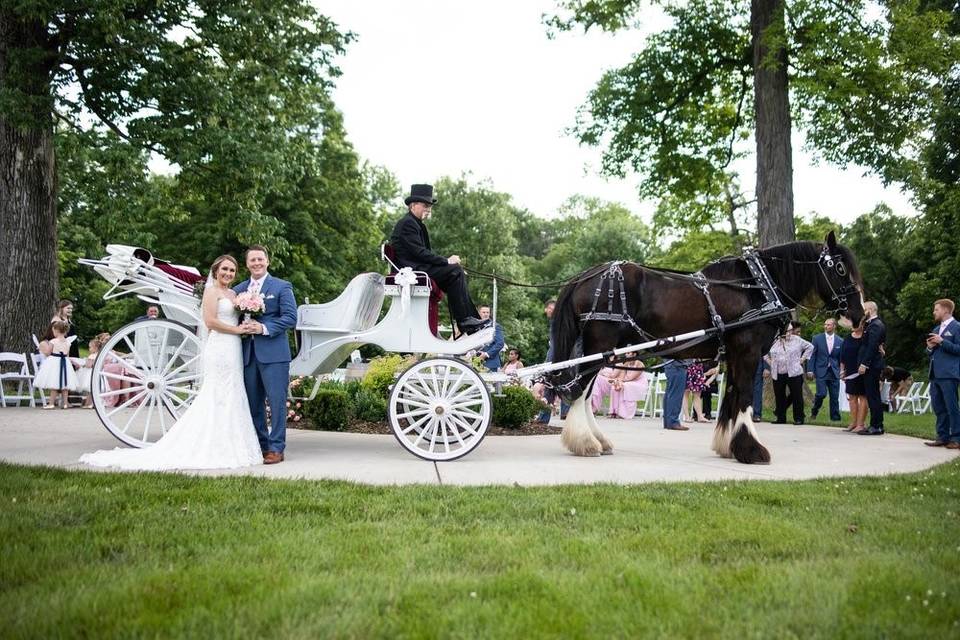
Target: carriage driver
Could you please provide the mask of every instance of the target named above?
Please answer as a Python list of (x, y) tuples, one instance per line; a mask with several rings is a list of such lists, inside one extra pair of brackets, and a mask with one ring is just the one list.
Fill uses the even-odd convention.
[(433, 205), (438, 201), (433, 195), (433, 186), (426, 184), (414, 184), (408, 197), (404, 200), (409, 212), (395, 224), (390, 241), (395, 253), (395, 261), (398, 268), (409, 267), (416, 271), (426, 272), (448, 296), (450, 309), (461, 331), (470, 335), (485, 326), (467, 290), (466, 277), (458, 255), (445, 258), (432, 252), (428, 233), (424, 221), (430, 218)]

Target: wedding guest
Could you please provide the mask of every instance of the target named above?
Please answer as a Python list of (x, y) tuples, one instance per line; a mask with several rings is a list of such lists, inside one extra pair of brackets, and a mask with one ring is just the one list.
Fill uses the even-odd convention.
[(862, 304), (864, 312), (864, 333), (858, 356), (858, 371), (864, 380), (865, 393), (870, 414), (870, 423), (869, 428), (858, 432), (858, 435), (881, 435), (885, 433), (883, 424), (884, 416), (883, 405), (880, 390), (880, 374), (885, 365), (883, 353), (883, 347), (886, 337), (886, 328), (878, 314), (878, 308), (875, 302), (868, 301)]
[(687, 373), (684, 393), (681, 408), (681, 420), (685, 422), (709, 422), (704, 416), (701, 394), (707, 387), (706, 377), (703, 364), (699, 361), (692, 361), (687, 368)]
[(662, 414), (664, 429), (673, 430), (690, 430), (679, 420), (682, 408), (683, 393), (686, 385), (687, 365), (688, 361), (672, 359), (666, 361), (664, 368), (667, 384), (664, 397)]
[(95, 338), (88, 342), (88, 346), (89, 350), (88, 355), (83, 361), (83, 365), (78, 372), (78, 381), (77, 390), (84, 394), (83, 408), (93, 409), (91, 390), (92, 370), (95, 362), (100, 350), (101, 346), (100, 342)]
[(927, 336), (926, 345), (930, 359), (929, 373), (931, 402), (936, 419), (936, 440), (924, 443), (930, 446), (943, 446), (950, 449), (960, 449), (960, 405), (958, 405), (958, 385), (960, 385), (960, 324), (953, 318), (954, 302), (948, 298), (935, 301), (933, 312), (934, 320), (938, 323)]
[[(494, 323), (495, 330), (494, 337), (492, 342), (480, 348), (477, 354), (482, 360), (484, 365), (489, 371), (494, 372), (499, 371), (501, 364), (501, 359), (500, 354), (505, 344), (504, 333), (502, 327), (499, 323)], [(480, 319), (487, 323), (491, 318), (491, 311), (489, 306), (483, 305), (478, 308)]]
[(824, 332), (812, 337), (813, 352), (808, 364), (807, 379), (815, 379), (816, 385), (816, 391), (811, 409), (811, 417), (815, 419), (824, 399), (829, 397), (829, 414), (831, 420), (836, 421), (841, 419), (839, 404), (839, 374), (840, 364), (839, 357), (842, 346), (843, 339), (836, 335), (836, 320), (828, 317), (824, 322)]
[(789, 386), (791, 392), (791, 402), (793, 409), (793, 423), (798, 426), (804, 423), (803, 397), (802, 392), (804, 365), (812, 353), (813, 345), (796, 334), (791, 327), (776, 340), (765, 358), (770, 366), (770, 375), (772, 379), (776, 403), (774, 424), (785, 424), (787, 405), (786, 391)]
[(882, 370), (880, 378), (882, 382), (890, 382), (890, 388), (888, 396), (888, 403), (892, 412), (896, 412), (898, 408), (897, 396), (906, 396), (914, 382), (912, 374), (909, 370), (903, 368), (888, 365)]
[(75, 327), (72, 321), (72, 316), (74, 309), (74, 304), (69, 300), (63, 299), (58, 302), (58, 306), (56, 314), (51, 318), (51, 323), (57, 321), (65, 322), (69, 327), (65, 337), (74, 338), (70, 344), (69, 356), (75, 358), (79, 358), (79, 345), (75, 339), (76, 333)]
[(503, 366), (502, 373), (514, 373), (524, 366), (520, 358), (520, 351), (516, 348), (510, 348), (508, 351), (508, 362)]
[(840, 376), (844, 383), (850, 411), (850, 423), (845, 431), (858, 433), (865, 429), (867, 406), (863, 379), (857, 371), (858, 363), (857, 359), (863, 336), (862, 323), (853, 329), (851, 335), (845, 339), (841, 346), (840, 361)]
[(709, 421), (714, 420), (712, 409), (712, 397), (719, 394), (718, 378), (719, 372), (719, 366), (715, 366), (704, 372), (706, 379), (706, 386), (704, 391), (700, 393), (704, 416)]
[(145, 314), (136, 318), (136, 320), (140, 320), (157, 319), (160, 314), (160, 310), (158, 306), (154, 304), (150, 304), (146, 309)]
[[(648, 382), (643, 373), (644, 364), (638, 360), (617, 366), (624, 367), (615, 369), (610, 367), (603, 368), (595, 381), (591, 399), (594, 413), (600, 409), (604, 398), (609, 395), (610, 399), (609, 410), (609, 418), (632, 419), (636, 413), (637, 403), (645, 398)], [(637, 355), (634, 353), (627, 353), (628, 357)]]
[(49, 356), (40, 367), (34, 379), (34, 387), (50, 391), (49, 404), (44, 409), (57, 409), (58, 395), (64, 409), (69, 408), (68, 397), (69, 390), (77, 390), (78, 380), (77, 375), (69, 356), (71, 343), (75, 341), (75, 337), (67, 338), (69, 325), (62, 321), (54, 321), (52, 325), (53, 338), (49, 341), (50, 347), (50, 352)]

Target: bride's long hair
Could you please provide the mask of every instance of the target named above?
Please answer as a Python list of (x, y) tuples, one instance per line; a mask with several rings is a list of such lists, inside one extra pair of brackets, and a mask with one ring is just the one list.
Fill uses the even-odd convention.
[(208, 284), (217, 281), (216, 275), (219, 268), (224, 262), (228, 261), (233, 263), (238, 273), (239, 271), (239, 265), (237, 261), (234, 257), (225, 254), (218, 257), (213, 263), (210, 269), (209, 274)]

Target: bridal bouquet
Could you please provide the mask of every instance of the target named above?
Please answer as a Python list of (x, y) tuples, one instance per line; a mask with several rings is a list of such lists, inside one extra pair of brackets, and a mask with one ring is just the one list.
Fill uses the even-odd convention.
[(265, 305), (264, 296), (260, 293), (255, 294), (249, 291), (245, 291), (237, 294), (234, 300), (234, 307), (239, 311), (240, 315), (239, 322), (242, 324), (246, 319), (258, 317), (264, 313), (265, 309)]

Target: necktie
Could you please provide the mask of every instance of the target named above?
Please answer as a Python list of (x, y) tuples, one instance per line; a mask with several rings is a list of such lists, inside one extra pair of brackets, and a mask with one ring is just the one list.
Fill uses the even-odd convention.
[(249, 291), (254, 295), (258, 294), (260, 290), (260, 282), (255, 280), (253, 280), (250, 287), (249, 286)]

